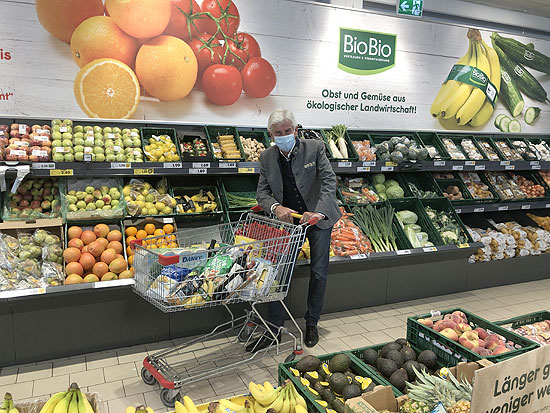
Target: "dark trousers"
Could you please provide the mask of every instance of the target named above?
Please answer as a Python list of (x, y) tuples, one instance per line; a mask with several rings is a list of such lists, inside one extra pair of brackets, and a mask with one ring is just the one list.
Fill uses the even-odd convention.
[[(307, 303), (308, 309), (304, 317), (307, 326), (316, 326), (319, 320), (323, 305), (324, 297), (327, 281), (331, 235), (332, 227), (327, 229), (321, 229), (315, 226), (311, 226), (307, 231), (306, 235), (310, 245), (311, 262), (310, 267), (311, 273), (309, 283)], [(286, 313), (280, 302), (276, 301), (268, 304), (267, 320), (277, 326), (283, 326), (285, 319)]]

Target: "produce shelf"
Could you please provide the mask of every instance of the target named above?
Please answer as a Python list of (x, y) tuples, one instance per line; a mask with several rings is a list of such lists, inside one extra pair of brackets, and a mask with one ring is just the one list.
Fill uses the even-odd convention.
[(520, 316), (504, 320), (495, 322), (496, 325), (503, 326), (510, 324), (511, 328), (515, 329), (522, 326), (550, 319), (550, 311), (541, 311), (527, 314)]

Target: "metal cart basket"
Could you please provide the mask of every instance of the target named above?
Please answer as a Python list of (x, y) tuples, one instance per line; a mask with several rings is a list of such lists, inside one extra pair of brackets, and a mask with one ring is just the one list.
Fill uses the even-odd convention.
[[(161, 387), (160, 398), (166, 406), (173, 407), (182, 386), (219, 375), (224, 372), (262, 358), (272, 349), (276, 349), (277, 354), (284, 348), (292, 346), (292, 351), (286, 360), (292, 360), (296, 354), (302, 354), (302, 332), (283, 301), (287, 295), (296, 259), (305, 239), (307, 226), (314, 225), (316, 221), (301, 225), (294, 225), (253, 213), (244, 213), (239, 221), (201, 228), (181, 230), (173, 234), (133, 241), (135, 277), (134, 291), (163, 312), (183, 311), (222, 305), (229, 313), (229, 320), (217, 326), (209, 333), (144, 358), (141, 375), (144, 382), (151, 385), (158, 382)], [(192, 352), (191, 346), (217, 338), (234, 337), (233, 341), (250, 344), (263, 333), (274, 339), (269, 347), (240, 356), (233, 360), (226, 355), (220, 360), (210, 360), (205, 367), (184, 354)], [(285, 328), (272, 325), (258, 311), (257, 304), (279, 301), (299, 333), (295, 334)], [(236, 303), (247, 303), (245, 314), (236, 318), (228, 305)], [(162, 248), (175, 241), (179, 244), (177, 249)]]

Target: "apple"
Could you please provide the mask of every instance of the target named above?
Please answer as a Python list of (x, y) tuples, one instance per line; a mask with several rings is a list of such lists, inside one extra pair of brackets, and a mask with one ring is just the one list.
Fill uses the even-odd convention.
[(455, 315), (463, 319), (466, 324), (468, 321), (466, 315), (461, 311), (457, 311), (459, 310), (452, 312), (452, 315)]
[(497, 335), (493, 334), (491, 334), (484, 340), (485, 344), (485, 348), (486, 348), (492, 351), (497, 347), (504, 344)]
[(485, 341), (480, 338), (478, 340), (479, 345), (478, 343), (479, 348), (480, 347), (486, 348), (485, 347)]
[(106, 159), (104, 159), (108, 162), (115, 162), (116, 160), (116, 155), (115, 157), (114, 153), (110, 153), (106, 154)]
[(78, 209), (85, 209), (86, 207), (86, 202), (82, 200), (80, 200), (76, 203), (76, 207), (78, 207)]
[(442, 330), (439, 333), (448, 338), (454, 341), (458, 341), (459, 339), (458, 335), (457, 335), (456, 331), (451, 328), (446, 328)]
[(104, 162), (106, 157), (105, 156), (103, 153), (98, 153), (97, 155), (96, 153), (95, 161), (98, 162)]
[(50, 208), (51, 206), (51, 202), (47, 200), (43, 200), (41, 204), (41, 208), (45, 209), (45, 210)]
[(474, 352), (478, 354), (483, 357), (489, 356), (491, 355), (491, 351), (480, 346), (473, 349), (471, 350)]
[(510, 351), (506, 346), (502, 345), (497, 345), (492, 351), (492, 355), (495, 355), (505, 353)]
[(84, 131), (84, 127), (80, 125), (78, 125), (74, 127), (74, 131), (80, 133), (82, 133)]
[(479, 343), (477, 333), (473, 331), (466, 331), (460, 336), (459, 340), (458, 340), (460, 344), (469, 349), (473, 349), (477, 347), (479, 347)]
[(93, 129), (94, 133), (102, 133), (102, 129), (103, 130), (100, 126), (94, 126)]
[(82, 139), (84, 138), (84, 134), (82, 132), (78, 132), (74, 134), (73, 137), (75, 140), (78, 139)]
[(485, 330), (482, 328), (478, 327), (474, 330), (477, 332), (480, 339), (485, 340), (489, 335), (489, 333)]
[(430, 319), (418, 319), (417, 321), (422, 324), (430, 328), (432, 328), (434, 324), (432, 320)]
[(66, 153), (64, 156), (64, 161), (67, 162), (73, 162), (74, 160), (74, 155), (71, 153)]

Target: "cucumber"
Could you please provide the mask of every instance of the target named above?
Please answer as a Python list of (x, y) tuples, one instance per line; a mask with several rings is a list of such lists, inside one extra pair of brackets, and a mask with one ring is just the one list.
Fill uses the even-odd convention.
[(526, 111), (524, 117), (525, 121), (528, 125), (532, 125), (539, 116), (541, 111), (541, 109), (537, 107), (529, 107)]
[(506, 116), (500, 120), (499, 129), (503, 132), (509, 132), (508, 127), (512, 120), (512, 119), (507, 116)]
[(496, 128), (500, 128), (499, 124), (502, 119), (503, 118), (507, 116), (503, 114), (500, 114), (495, 118), (494, 125)]
[(540, 52), (536, 51), (533, 44), (524, 44), (514, 39), (500, 36), (497, 32), (493, 32), (490, 39), (494, 40), (495, 44), (502, 49), (502, 51), (514, 61), (526, 66), (544, 73), (550, 74), (550, 57), (547, 56)]
[(547, 100), (547, 93), (540, 83), (535, 79), (533, 75), (526, 70), (521, 64), (514, 64), (502, 50), (497, 46), (493, 39), (493, 46), (498, 55), (501, 65), (505, 67), (506, 70), (516, 83), (519, 88), (528, 96), (537, 101), (544, 102)]
[(508, 132), (513, 133), (520, 133), (521, 131), (521, 125), (519, 121), (517, 120), (512, 120), (508, 125)]

